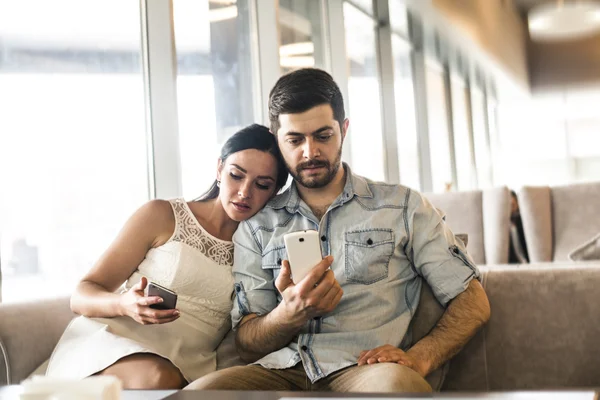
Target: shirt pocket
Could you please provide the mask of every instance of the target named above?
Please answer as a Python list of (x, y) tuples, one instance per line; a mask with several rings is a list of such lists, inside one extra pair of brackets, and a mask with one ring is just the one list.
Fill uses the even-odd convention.
[(262, 260), (262, 268), (265, 269), (277, 270), (281, 269), (282, 263), (283, 260), (287, 259), (287, 254), (284, 246), (277, 246), (279, 247), (274, 247), (264, 253)]
[(386, 229), (372, 229), (370, 230), (365, 230), (349, 232), (345, 233), (345, 272), (347, 281), (350, 282), (369, 285), (388, 277), (388, 271), (389, 263), (394, 251), (394, 236), (392, 230)]

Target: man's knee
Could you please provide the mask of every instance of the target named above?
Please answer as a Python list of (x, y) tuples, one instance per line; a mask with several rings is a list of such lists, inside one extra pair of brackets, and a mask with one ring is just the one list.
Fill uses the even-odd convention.
[(237, 366), (210, 373), (194, 381), (184, 388), (184, 390), (252, 390), (251, 383), (251, 379), (248, 379), (249, 367), (247, 366)]
[(384, 392), (399, 393), (397, 392), (412, 393), (431, 392), (432, 390), (430, 386), (424, 378), (411, 368), (394, 363), (381, 363), (362, 367), (358, 384), (355, 386), (353, 391), (364, 392)]

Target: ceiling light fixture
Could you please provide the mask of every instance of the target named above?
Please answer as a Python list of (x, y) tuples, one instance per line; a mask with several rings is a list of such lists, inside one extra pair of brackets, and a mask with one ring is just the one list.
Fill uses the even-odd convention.
[(534, 40), (570, 40), (588, 36), (600, 31), (600, 3), (593, 1), (586, 1), (566, 2), (559, 0), (555, 3), (543, 4), (533, 8), (528, 14), (528, 23), (530, 36)]

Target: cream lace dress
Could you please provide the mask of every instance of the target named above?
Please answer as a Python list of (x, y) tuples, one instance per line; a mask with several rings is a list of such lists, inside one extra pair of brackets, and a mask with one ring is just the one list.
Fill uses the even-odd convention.
[(170, 200), (175, 215), (176, 227), (171, 238), (162, 246), (149, 250), (144, 260), (126, 282), (119, 292), (128, 290), (144, 276), (149, 280), (174, 290), (178, 295), (177, 307), (182, 315), (174, 322), (152, 325), (141, 325), (128, 317), (98, 318), (77, 317), (68, 326), (51, 356), (46, 374), (53, 377), (83, 378), (94, 374), (106, 368), (125, 356), (137, 353), (153, 353), (170, 360), (182, 373), (188, 383), (216, 369), (216, 348), (230, 328), (230, 314), (234, 282), (232, 274), (233, 250), (232, 242), (223, 241), (212, 236), (202, 228), (183, 199)]

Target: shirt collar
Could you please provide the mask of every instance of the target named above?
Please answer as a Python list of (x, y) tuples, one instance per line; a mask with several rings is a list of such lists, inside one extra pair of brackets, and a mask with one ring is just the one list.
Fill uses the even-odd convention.
[[(351, 169), (344, 161), (343, 166), (346, 172), (346, 181), (342, 192), (334, 202), (343, 204), (354, 198), (354, 196), (366, 198), (372, 198), (373, 195), (365, 178), (352, 173)], [(276, 209), (286, 208), (287, 212), (294, 213), (298, 210), (301, 200), (296, 186), (296, 182), (292, 182), (289, 188), (281, 194), (277, 196), (267, 204), (268, 207)]]

